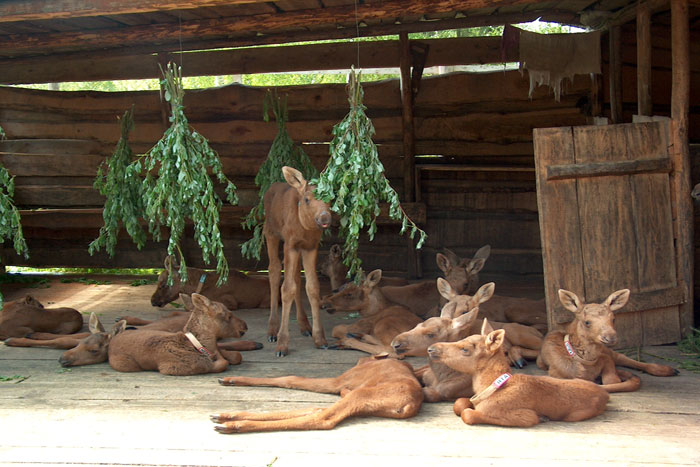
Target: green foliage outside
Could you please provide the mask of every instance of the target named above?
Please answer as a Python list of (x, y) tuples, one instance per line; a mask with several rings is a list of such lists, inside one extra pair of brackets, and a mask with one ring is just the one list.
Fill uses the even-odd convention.
[(284, 182), (282, 171), (282, 166), (289, 166), (295, 168), (301, 172), (307, 180), (318, 176), (318, 172), (306, 154), (300, 146), (294, 144), (286, 129), (286, 122), (288, 121), (287, 98), (283, 98), (268, 90), (263, 103), (263, 117), (265, 121), (269, 122), (269, 113), (273, 112), (278, 128), (278, 132), (273, 141), (267, 157), (261, 166), (255, 179), (255, 183), (259, 188), (259, 202), (251, 210), (242, 223), (243, 228), (253, 231), (253, 237), (241, 245), (241, 251), (244, 257), (260, 260), (264, 239), (263, 233), (264, 213), (263, 197), (270, 186), (276, 182)]
[[(103, 247), (112, 249), (107, 252), (113, 254), (115, 239), (111, 239), (110, 232), (119, 222), (132, 227), (132, 231), (127, 230), (140, 249), (145, 244), (145, 234), (141, 236), (140, 218), (146, 219), (151, 236), (157, 241), (161, 241), (161, 226), (168, 227), (170, 235), (166, 254), (179, 256), (179, 272), (183, 281), (187, 279), (186, 262), (180, 244), (187, 217), (191, 219), (194, 227), (194, 238), (200, 246), (205, 263), (211, 255), (216, 259), (220, 285), (226, 281), (229, 269), (224, 253), (219, 226), (219, 217), (222, 201), (216, 193), (209, 171), (225, 186), (226, 200), (232, 204), (238, 203), (235, 185), (224, 175), (218, 155), (209, 145), (205, 138), (190, 128), (184, 112), (182, 79), (181, 70), (172, 62), (164, 72), (163, 86), (165, 100), (171, 104), (170, 126), (161, 139), (145, 154), (127, 166), (129, 150), (122, 149), (107, 162), (109, 168), (126, 177), (120, 182), (123, 186), (110, 185), (109, 174), (106, 179), (99, 171), (96, 182), (104, 191), (112, 210), (104, 210), (105, 228), (91, 245), (91, 254)], [(130, 208), (118, 207), (117, 203), (131, 203)], [(146, 175), (142, 182), (140, 175), (144, 171)], [(135, 186), (141, 182), (140, 192)], [(134, 189), (125, 193), (123, 188)], [(133, 198), (140, 194), (139, 200)]]
[(350, 110), (344, 119), (332, 129), (333, 138), (330, 144), (330, 158), (320, 177), (315, 194), (317, 198), (329, 203), (332, 210), (340, 216), (340, 226), (339, 235), (346, 240), (343, 247), (344, 262), (349, 268), (348, 276), (354, 276), (354, 281), (359, 282), (362, 277), (361, 261), (357, 255), (359, 234), (362, 229), (366, 228), (371, 242), (376, 232), (376, 218), (380, 213), (379, 203), (384, 201), (389, 203), (389, 217), (402, 222), (401, 234), (410, 229), (410, 237), (413, 238), (417, 232), (419, 236), (416, 248), (421, 248), (426, 238), (425, 232), (418, 228), (406, 215), (400, 205), (398, 196), (384, 175), (384, 168), (379, 158), (377, 148), (372, 139), (375, 131), (371, 121), (365, 113), (363, 102), (363, 90), (358, 77), (353, 68), (348, 86)]

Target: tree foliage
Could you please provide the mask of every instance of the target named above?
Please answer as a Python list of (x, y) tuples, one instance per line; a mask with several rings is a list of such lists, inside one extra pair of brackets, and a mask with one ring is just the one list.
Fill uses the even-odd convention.
[[(16, 253), (27, 258), (29, 257), (27, 244), (24, 238), (21, 223), (21, 217), (17, 208), (14, 203), (14, 178), (4, 166), (0, 165), (0, 241), (11, 240)], [(4, 130), (0, 126), (0, 140), (4, 140), (6, 136)], [(0, 293), (0, 307), (2, 307), (3, 301), (3, 297)]]
[(286, 124), (288, 120), (287, 97), (283, 98), (268, 90), (263, 101), (263, 119), (268, 123), (270, 111), (274, 115), (278, 128), (278, 132), (273, 141), (267, 157), (261, 166), (255, 179), (255, 183), (259, 188), (259, 202), (251, 209), (241, 225), (246, 229), (253, 230), (253, 237), (241, 245), (241, 251), (244, 257), (260, 259), (264, 241), (262, 230), (264, 221), (264, 207), (263, 202), (264, 194), (273, 183), (285, 181), (282, 174), (282, 166), (289, 166), (301, 171), (307, 180), (318, 176), (318, 172), (302, 148), (294, 143), (287, 131)]
[[(179, 254), (179, 272), (183, 282), (187, 277), (186, 263), (180, 244), (187, 217), (191, 219), (194, 227), (194, 237), (202, 250), (204, 262), (208, 262), (211, 255), (216, 259), (220, 284), (226, 281), (229, 268), (224, 254), (219, 225), (219, 212), (223, 202), (216, 193), (209, 171), (225, 186), (226, 200), (232, 204), (238, 203), (235, 185), (224, 175), (218, 155), (209, 145), (205, 138), (190, 127), (184, 112), (184, 93), (181, 70), (171, 62), (165, 71), (163, 81), (164, 97), (171, 105), (170, 126), (160, 140), (147, 153), (125, 167), (126, 160), (122, 157), (113, 157), (109, 164), (115, 164), (117, 172), (124, 173), (124, 184), (131, 186), (142, 181), (140, 175), (145, 171), (146, 175), (142, 182), (141, 201), (134, 201), (132, 192), (125, 194), (114, 186), (106, 194), (109, 204), (113, 206), (120, 201), (132, 204), (129, 208), (116, 208), (110, 211), (105, 210), (105, 230), (101, 230), (100, 237), (94, 243), (93, 252), (100, 246), (108, 246), (107, 238), (100, 240), (119, 221), (132, 226), (139, 222), (139, 214), (147, 221), (149, 232), (156, 241), (161, 240), (161, 227), (167, 227), (170, 234), (167, 250), (168, 255)], [(140, 248), (146, 240), (135, 229), (136, 236), (129, 233)], [(99, 172), (97, 183), (101, 184)]]
[(354, 69), (350, 72), (348, 88), (350, 111), (332, 130), (333, 138), (330, 145), (330, 158), (320, 177), (315, 193), (317, 198), (329, 203), (332, 210), (340, 216), (340, 236), (345, 239), (343, 250), (344, 263), (350, 268), (348, 274), (358, 283), (362, 276), (361, 261), (357, 255), (359, 234), (362, 229), (366, 227), (371, 242), (376, 232), (376, 216), (380, 214), (379, 202), (386, 201), (389, 205), (389, 217), (402, 222), (401, 234), (410, 229), (410, 237), (414, 239), (415, 233), (420, 234), (416, 248), (421, 248), (426, 238), (425, 232), (420, 229), (406, 215), (400, 205), (397, 193), (393, 189), (384, 175), (384, 168), (378, 156), (377, 148), (372, 139), (375, 131), (371, 121), (365, 113), (366, 107), (362, 104), (364, 93), (358, 77)]

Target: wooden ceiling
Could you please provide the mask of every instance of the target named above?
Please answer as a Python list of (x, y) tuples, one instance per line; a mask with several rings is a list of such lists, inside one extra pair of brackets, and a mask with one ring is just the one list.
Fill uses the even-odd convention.
[[(365, 36), (522, 22), (538, 19), (574, 24), (588, 23), (600, 27), (622, 18), (634, 9), (637, 0), (563, 0), (559, 1), (509, 0), (284, 0), (275, 1), (254, 0), (8, 0), (0, 2), (0, 58), (10, 59), (44, 55), (98, 53), (109, 51), (110, 55), (206, 49), (311, 40), (355, 37), (359, 34)], [(648, 0), (667, 8), (668, 1)]]

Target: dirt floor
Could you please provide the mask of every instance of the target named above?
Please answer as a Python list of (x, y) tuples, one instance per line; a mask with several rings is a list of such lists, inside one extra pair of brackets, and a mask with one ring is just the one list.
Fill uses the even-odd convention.
[[(452, 403), (424, 404), (418, 416), (402, 421), (375, 418), (349, 419), (331, 431), (222, 435), (215, 432), (208, 415), (221, 412), (278, 410), (330, 405), (338, 396), (274, 388), (236, 388), (219, 386), (216, 375), (171, 377), (152, 372), (116, 373), (108, 364), (62, 369), (57, 361), (61, 350), (0, 347), (0, 376), (25, 378), (0, 382), (0, 465), (224, 465), (228, 466), (361, 465), (604, 465), (700, 465), (700, 375), (683, 371), (679, 377), (660, 378), (642, 374), (642, 389), (632, 394), (614, 394), (603, 416), (580, 423), (547, 422), (530, 429), (467, 426), (452, 413)], [(248, 323), (249, 331), (244, 338), (265, 342), (265, 349), (245, 353), (242, 365), (230, 367), (223, 375), (279, 376), (289, 374), (320, 377), (341, 374), (363, 356), (360, 352), (314, 349), (311, 339), (299, 335), (293, 320), (291, 353), (285, 358), (274, 357), (274, 347), (265, 341), (267, 310), (241, 310), (236, 313)], [(2, 286), (7, 301), (31, 293), (48, 306), (71, 306), (87, 314), (96, 311), (108, 328), (123, 313), (151, 318), (167, 314), (173, 307), (153, 308), (148, 301), (155, 285), (131, 287), (132, 278), (110, 278), (110, 285), (51, 282), (48, 288), (29, 289), (18, 286)], [(679, 358), (675, 345), (643, 349), (650, 354)], [(347, 321), (346, 315), (323, 315), (327, 337), (333, 325)], [(542, 374), (532, 363), (524, 371)], [(412, 357), (409, 362), (420, 366), (424, 360)]]

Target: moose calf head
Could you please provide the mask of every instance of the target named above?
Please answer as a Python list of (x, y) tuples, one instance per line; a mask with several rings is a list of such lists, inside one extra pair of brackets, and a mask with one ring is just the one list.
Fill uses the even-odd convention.
[(622, 289), (612, 293), (603, 303), (584, 304), (575, 293), (560, 288), (558, 292), (559, 298), (564, 308), (571, 312), (575, 315), (574, 324), (578, 337), (592, 342), (610, 346), (617, 344), (617, 334), (614, 326), (615, 320), (614, 313), (618, 311), (629, 301), (630, 289)]
[(315, 186), (309, 184), (304, 178), (300, 171), (288, 166), (283, 166), (282, 170), (284, 178), (291, 187), (297, 190), (299, 196), (298, 207), (299, 220), (302, 226), (307, 230), (311, 230), (315, 227), (321, 230), (327, 229), (331, 224), (331, 216), (329, 204), (315, 198), (314, 194)]

